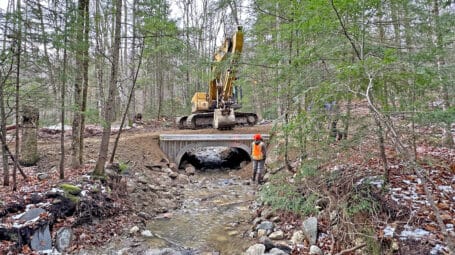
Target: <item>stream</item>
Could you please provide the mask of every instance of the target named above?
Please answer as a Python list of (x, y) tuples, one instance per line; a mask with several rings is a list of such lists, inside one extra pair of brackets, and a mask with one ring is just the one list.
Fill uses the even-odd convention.
[(147, 227), (155, 236), (149, 240), (149, 247), (160, 248), (172, 248), (178, 250), (194, 251), (187, 254), (242, 254), (252, 243), (243, 235), (248, 232), (248, 223), (251, 217), (249, 206), (254, 198), (255, 186), (246, 184), (246, 182), (235, 175), (236, 170), (225, 171), (217, 170), (198, 171), (195, 180), (187, 186), (183, 192), (185, 199), (180, 209), (149, 221)]

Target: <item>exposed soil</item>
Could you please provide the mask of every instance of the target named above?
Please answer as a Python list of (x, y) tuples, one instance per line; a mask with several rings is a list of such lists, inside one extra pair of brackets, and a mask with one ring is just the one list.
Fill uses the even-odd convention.
[[(159, 201), (143, 202), (152, 195), (158, 199), (161, 191), (150, 190), (147, 186), (161, 185), (158, 180), (165, 174), (161, 171), (151, 171), (151, 166), (163, 164), (168, 161), (166, 155), (160, 150), (159, 143), (159, 134), (215, 134), (220, 132), (241, 134), (268, 133), (271, 129), (271, 125), (259, 125), (251, 127), (238, 127), (233, 130), (221, 131), (213, 129), (189, 130), (181, 130), (163, 127), (167, 123), (150, 123), (123, 131), (119, 143), (116, 155), (116, 162), (121, 162), (129, 166), (128, 181), (138, 186), (134, 192), (130, 192), (127, 187), (115, 191), (107, 197), (98, 197), (101, 201), (89, 206), (97, 206), (107, 201), (115, 206), (106, 207), (104, 211), (100, 211), (100, 215), (104, 215), (108, 217), (94, 217), (78, 224), (73, 223), (80, 221), (76, 215), (67, 219), (58, 219), (51, 229), (52, 237), (61, 226), (71, 226), (75, 235), (75, 241), (69, 251), (74, 252), (82, 249), (89, 250), (111, 240), (133, 226), (144, 224), (144, 217), (137, 216), (141, 211), (149, 214), (145, 218), (174, 209), (178, 208), (179, 186), (173, 185), (172, 189), (161, 192), (167, 197), (169, 192), (175, 197), (170, 205), (163, 206)], [(14, 192), (10, 187), (0, 186), (1, 201), (0, 206), (0, 211), (19, 202), (25, 205), (30, 201), (18, 199), (22, 197), (27, 197), (36, 192), (45, 192), (63, 182), (78, 184), (82, 175), (88, 174), (93, 170), (98, 154), (101, 137), (101, 127), (87, 126), (86, 131), (84, 158), (86, 164), (80, 169), (70, 169), (70, 134), (65, 134), (65, 151), (66, 158), (65, 180), (59, 180), (58, 175), (58, 169), (60, 157), (60, 136), (59, 132), (44, 129), (39, 131), (39, 149), (40, 159), (35, 167), (22, 167), (28, 178), (26, 182), (18, 173), (18, 191)], [(14, 248), (14, 242), (8, 241), (0, 241), (0, 254), (19, 248), (23, 254), (33, 253), (27, 245)], [(247, 166), (237, 172), (241, 177), (249, 178), (249, 167)], [(45, 173), (49, 175), (48, 180), (38, 181), (38, 173)], [(109, 149), (112, 150), (113, 143), (117, 134), (114, 130)], [(13, 144), (9, 144), (10, 148), (14, 148)], [(3, 171), (0, 176), (3, 181)]]

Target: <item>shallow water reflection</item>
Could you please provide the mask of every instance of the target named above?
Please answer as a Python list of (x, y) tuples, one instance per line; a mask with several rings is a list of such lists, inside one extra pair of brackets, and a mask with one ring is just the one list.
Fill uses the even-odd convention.
[(254, 187), (249, 185), (242, 184), (243, 181), (238, 179), (234, 176), (230, 176), (227, 171), (207, 171), (198, 175), (196, 183), (189, 184), (188, 188), (184, 192), (185, 196), (185, 200), (181, 209), (171, 213), (170, 219), (156, 219), (149, 222), (147, 228), (159, 237), (150, 239), (149, 247), (160, 248), (170, 247), (179, 248), (189, 248), (194, 249), (200, 252), (219, 252), (222, 254), (240, 254), (244, 251), (252, 244), (252, 240), (243, 237), (243, 233), (248, 233), (248, 227), (247, 223), (251, 217), (251, 213), (248, 207), (249, 204), (254, 197)]

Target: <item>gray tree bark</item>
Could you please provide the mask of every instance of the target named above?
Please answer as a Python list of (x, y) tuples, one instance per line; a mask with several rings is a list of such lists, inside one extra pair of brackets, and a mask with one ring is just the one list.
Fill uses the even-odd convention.
[(116, 0), (115, 15), (115, 26), (113, 52), (112, 66), (111, 73), (111, 77), (109, 85), (109, 91), (105, 109), (105, 124), (103, 130), (102, 138), (100, 147), (98, 159), (95, 167), (94, 174), (97, 175), (104, 175), (105, 164), (107, 160), (108, 149), (109, 145), (109, 140), (111, 132), (111, 124), (113, 117), (114, 104), (115, 92), (117, 87), (117, 83), (119, 64), (119, 58), (121, 38), (120, 39), (122, 4), (122, 0)]

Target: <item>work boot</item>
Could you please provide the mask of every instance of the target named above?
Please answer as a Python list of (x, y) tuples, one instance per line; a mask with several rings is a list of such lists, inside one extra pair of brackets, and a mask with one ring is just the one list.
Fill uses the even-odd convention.
[(263, 184), (262, 175), (260, 174), (258, 174), (257, 182), (259, 185)]
[(255, 181), (256, 177), (256, 173), (254, 173), (252, 179), (253, 183)]

